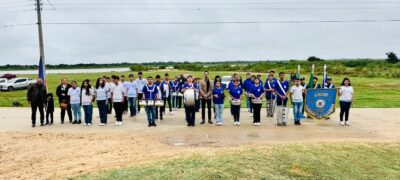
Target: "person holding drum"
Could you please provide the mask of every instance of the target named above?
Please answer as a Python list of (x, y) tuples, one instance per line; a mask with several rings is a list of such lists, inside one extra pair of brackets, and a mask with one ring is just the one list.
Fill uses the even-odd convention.
[(172, 82), (172, 102), (174, 110), (178, 109), (179, 105), (179, 101), (181, 97), (178, 95), (182, 94), (180, 93), (181, 89), (181, 87), (179, 83), (179, 76), (176, 76), (175, 80), (176, 81)]
[(218, 81), (216, 82), (215, 83), (215, 87), (213, 90), (213, 94), (212, 92), (213, 97), (213, 101), (215, 109), (216, 115), (216, 125), (218, 126), (222, 126), (223, 124), (223, 117), (224, 101), (225, 97), (224, 90), (221, 85), (221, 83), (222, 82)]
[[(158, 89), (158, 94), (160, 98), (161, 99), (165, 98), (162, 96), (162, 92), (160, 87), (162, 82), (161, 80), (161, 76), (160, 75), (156, 75), (156, 79), (154, 83), (152, 84), (156, 85), (157, 91)], [(162, 119), (163, 121), (163, 113), (161, 111), (161, 106), (156, 106), (155, 109), (155, 119), (157, 122), (158, 118), (159, 116), (161, 121)]]
[[(253, 82), (251, 78), (251, 74), (250, 73), (246, 73), (246, 79), (243, 83), (243, 88), (245, 92), (246, 96), (248, 96), (246, 95), (250, 93), (249, 92), (253, 84)], [(246, 98), (246, 107), (248, 112), (252, 112), (251, 109), (251, 100), (250, 98)]]
[(275, 83), (276, 83), (273, 78), (273, 75), (269, 75), (268, 78), (265, 83), (264, 88), (266, 92), (267, 106), (267, 117), (273, 117), (275, 108), (275, 104), (276, 96), (274, 93), (275, 89), (274, 91)]
[(164, 114), (165, 112), (166, 105), (168, 102), (169, 110), (170, 115), (173, 115), (172, 108), (172, 106), (171, 102), (172, 96), (171, 94), (173, 85), (172, 81), (169, 80), (169, 75), (167, 72), (164, 76), (165, 79), (161, 82), (160, 88), (162, 93), (162, 97), (164, 102), (164, 105), (163, 105), (160, 110), (162, 115), (163, 112)]
[(187, 78), (187, 83), (185, 83), (182, 87), (182, 93), (184, 93), (184, 104), (186, 117), (187, 125), (190, 127), (194, 127), (195, 125), (195, 115), (196, 111), (195, 106), (196, 92), (197, 94), (195, 87), (193, 83), (193, 76), (191, 75), (190, 74)]
[(147, 104), (145, 108), (146, 110), (148, 122), (148, 127), (157, 126), (155, 122), (155, 108), (156, 110), (155, 104), (155, 100), (159, 100), (160, 99), (158, 90), (157, 85), (156, 86), (153, 82), (153, 79), (150, 75), (147, 79), (147, 84), (143, 87), (142, 91), (144, 94), (142, 100), (146, 100), (147, 102)]
[(264, 95), (264, 88), (261, 84), (261, 80), (258, 78), (257, 77), (254, 81), (254, 85), (252, 87), (250, 91), (252, 100), (253, 112), (253, 125), (255, 126), (259, 126), (261, 125), (260, 120), (260, 113), (262, 105), (262, 99)]
[(231, 111), (233, 114), (234, 120), (234, 124), (235, 126), (239, 126), (240, 124), (240, 110), (242, 102), (242, 99), (243, 89), (240, 87), (238, 79), (234, 79), (236, 80), (233, 80), (233, 88), (232, 86), (229, 90), (231, 106)]
[[(196, 112), (199, 112), (200, 110), (201, 105), (200, 102), (201, 104), (199, 97), (199, 93), (197, 93), (196, 96), (195, 104)], [(200, 91), (200, 83), (199, 85), (200, 80), (199, 78), (195, 78), (194, 81), (195, 89), (198, 91)]]
[(143, 79), (143, 72), (138, 72), (138, 79), (135, 80), (136, 84), (137, 84), (138, 92), (137, 99), (138, 97), (138, 107), (137, 111), (138, 115), (140, 112), (140, 108), (141, 106), (139, 104), (139, 99), (140, 101), (143, 97), (143, 93), (142, 90), (147, 83), (147, 81), (144, 77)]
[(280, 126), (287, 126), (288, 111), (289, 109), (287, 108), (288, 96), (290, 85), (289, 87), (289, 82), (285, 80), (285, 74), (284, 72), (280, 72), (279, 75), (280, 80), (276, 82), (276, 84), (274, 88), (277, 96), (277, 125)]

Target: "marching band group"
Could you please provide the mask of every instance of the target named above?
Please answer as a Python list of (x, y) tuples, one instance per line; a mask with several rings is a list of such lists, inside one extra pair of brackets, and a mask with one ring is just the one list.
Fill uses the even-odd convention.
[[(260, 75), (256, 76), (247, 73), (244, 82), (239, 75), (233, 74), (229, 84), (223, 84), (220, 76), (216, 76), (214, 80), (209, 79), (209, 72), (205, 70), (203, 79), (195, 78), (191, 75), (179, 75), (173, 80), (169, 78), (169, 74), (165, 74), (163, 80), (159, 74), (153, 79), (152, 75), (144, 79), (142, 71), (138, 73), (138, 79), (131, 73), (126, 81), (125, 75), (98, 78), (94, 87), (89, 80), (84, 80), (79, 88), (76, 80), (69, 84), (67, 78), (63, 78), (56, 91), (61, 110), (61, 121), (62, 125), (67, 114), (71, 124), (82, 124), (82, 108), (84, 113), (84, 126), (92, 126), (93, 106), (95, 101), (99, 110), (100, 126), (105, 126), (108, 121), (108, 116), (114, 108), (116, 121), (114, 126), (121, 126), (123, 121), (123, 115), (129, 112), (131, 117), (135, 117), (144, 107), (147, 117), (149, 127), (156, 126), (157, 119), (162, 120), (168, 106), (170, 116), (174, 114), (174, 110), (184, 107), (187, 126), (191, 127), (195, 126), (196, 113), (201, 111), (201, 125), (207, 123), (212, 124), (212, 109), (214, 109), (214, 118), (216, 125), (220, 126), (224, 124), (223, 113), (225, 102), (228, 98), (230, 105), (230, 112), (233, 118), (233, 125), (240, 126), (240, 112), (243, 100), (245, 101), (247, 110), (253, 118), (253, 126), (261, 126), (261, 110), (265, 96), (267, 116), (273, 118), (276, 112), (277, 126), (287, 126), (289, 110), (288, 101), (293, 105), (293, 116), (295, 125), (301, 125), (301, 119), (305, 118), (304, 113), (305, 89), (330, 88), (335, 88), (330, 77), (322, 87), (318, 82), (318, 78), (314, 77), (313, 88), (306, 85), (304, 77), (291, 77), (291, 81), (285, 80), (285, 73), (280, 72), (278, 79), (274, 77), (275, 72), (271, 70), (265, 82), (263, 82)], [(32, 126), (35, 127), (36, 121), (36, 112), (39, 108), (41, 126), (48, 124), (53, 124), (54, 103), (53, 94), (47, 92), (42, 80), (38, 79), (37, 83), (28, 89), (27, 96), (32, 108)], [(353, 89), (349, 79), (345, 77), (338, 91), (341, 109), (340, 118), (341, 125), (350, 125), (348, 121), (349, 112), (353, 99)], [(46, 112), (46, 123), (44, 115), (44, 108)]]

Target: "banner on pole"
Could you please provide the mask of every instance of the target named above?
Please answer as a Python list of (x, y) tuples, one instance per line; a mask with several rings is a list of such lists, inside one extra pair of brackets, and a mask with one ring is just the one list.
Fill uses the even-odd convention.
[(306, 112), (308, 116), (312, 117), (314, 119), (319, 119), (317, 120), (325, 119), (335, 112), (335, 105), (336, 101), (337, 89), (307, 89), (309, 90), (306, 90), (305, 113)]

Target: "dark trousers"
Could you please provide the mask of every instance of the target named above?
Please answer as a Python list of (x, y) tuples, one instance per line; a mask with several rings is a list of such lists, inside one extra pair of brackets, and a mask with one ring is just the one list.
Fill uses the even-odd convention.
[(161, 120), (163, 120), (163, 116), (162, 107), (158, 106), (156, 106), (155, 109), (155, 119), (158, 119), (159, 116)]
[(252, 98), (250, 97), (246, 97), (249, 99), (250, 103), (249, 110), (250, 108), (250, 113), (253, 113), (253, 107)]
[(69, 103), (67, 109), (61, 109), (61, 122), (64, 122), (66, 111), (68, 115), (68, 117), (70, 122), (72, 122), (72, 113), (71, 106)]
[(123, 103), (121, 102), (115, 102), (114, 105), (114, 107), (116, 115), (116, 119), (117, 121), (121, 121), (122, 122), (123, 107)]
[(340, 121), (343, 121), (343, 116), (345, 116), (345, 121), (348, 121), (350, 106), (351, 108), (351, 102), (348, 102), (340, 101)]
[(127, 112), (128, 110), (128, 97), (126, 96), (124, 97), (123, 108), (123, 112)]
[(163, 114), (164, 112), (165, 114), (165, 111), (167, 103), (168, 103), (169, 111), (172, 112), (171, 95), (170, 97), (164, 98), (164, 107), (163, 105), (161, 110)]
[(195, 106), (196, 112), (199, 112), (200, 110), (201, 105), (201, 101), (198, 99), (199, 100), (195, 100)]
[(97, 105), (99, 110), (100, 120), (100, 122), (106, 124), (107, 122), (107, 115), (108, 111), (107, 107), (106, 100), (99, 100), (101, 101), (97, 101)]
[(46, 123), (53, 123), (54, 121), (53, 122), (54, 118), (54, 112), (52, 111), (47, 111), (46, 114)]
[(183, 97), (178, 96), (177, 99), (178, 107), (179, 109), (183, 107), (182, 106)]
[(262, 104), (254, 104), (252, 105), (253, 109), (253, 123), (259, 123), (260, 121), (260, 115)]
[(202, 119), (204, 122), (205, 118), (205, 109), (207, 105), (208, 111), (208, 119), (210, 122), (211, 118), (211, 99), (207, 99), (207, 100), (202, 99), (201, 101), (202, 111)]
[(108, 98), (107, 111), (108, 114), (112, 114), (113, 105), (112, 100), (111, 98)]
[(240, 110), (241, 106), (239, 105), (231, 105), (231, 111), (233, 115), (234, 119), (234, 122), (239, 122), (240, 120)]
[(195, 115), (196, 111), (195, 106), (186, 106), (185, 108), (186, 120), (188, 124), (188, 126), (195, 126)]
[(31, 109), (32, 111), (31, 118), (33, 126), (35, 123), (36, 125), (36, 113), (39, 108), (40, 116), (40, 123), (43, 124), (44, 122), (44, 104), (40, 102), (38, 103), (33, 103), (32, 101), (31, 105)]
[(143, 99), (143, 93), (138, 93), (137, 102), (137, 112), (140, 112), (141, 106), (139, 105), (139, 101)]

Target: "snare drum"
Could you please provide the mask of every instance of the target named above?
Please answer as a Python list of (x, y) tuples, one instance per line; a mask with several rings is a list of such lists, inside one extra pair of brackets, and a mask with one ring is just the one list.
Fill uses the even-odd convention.
[(160, 107), (164, 106), (164, 101), (160, 100), (156, 100), (155, 103), (156, 106)]
[(172, 92), (172, 96), (177, 96), (178, 93), (176, 92)]
[(195, 106), (195, 104), (196, 94), (194, 89), (187, 89), (186, 91), (185, 89), (184, 96), (184, 104), (187, 106)]
[(261, 100), (263, 99), (253, 98), (252, 101), (253, 104), (262, 104), (263, 101)]
[(177, 95), (178, 97), (182, 97), (185, 96), (181, 93), (178, 93)]
[(231, 105), (241, 105), (242, 103), (243, 102), (239, 99), (233, 99), (229, 102), (231, 102)]
[(140, 106), (143, 107), (147, 105), (146, 101), (144, 100), (140, 100), (139, 103)]
[(155, 101), (153, 100), (147, 100), (147, 106), (154, 106), (155, 105)]
[(252, 94), (251, 93), (247, 93), (246, 96), (248, 97), (252, 97)]

